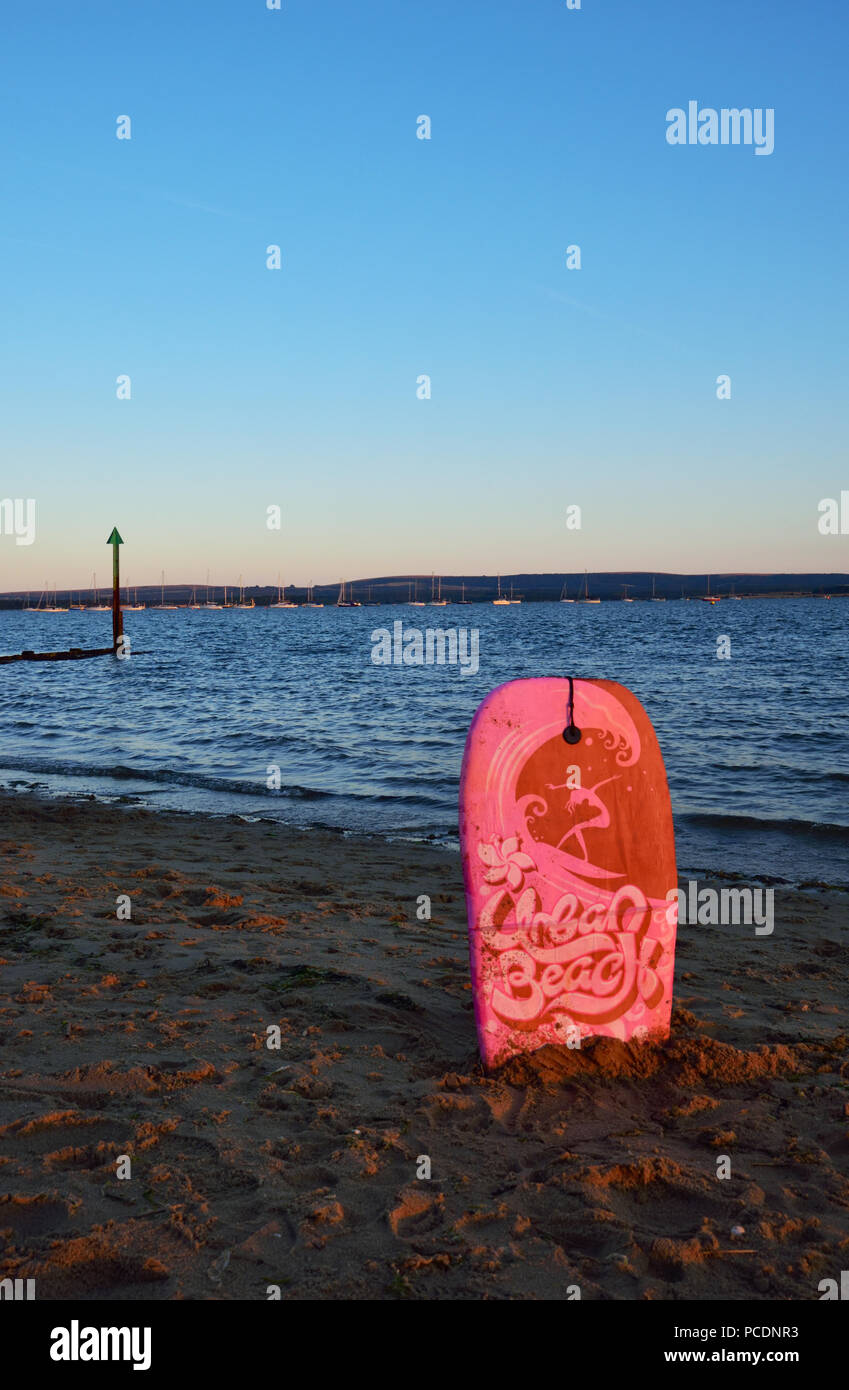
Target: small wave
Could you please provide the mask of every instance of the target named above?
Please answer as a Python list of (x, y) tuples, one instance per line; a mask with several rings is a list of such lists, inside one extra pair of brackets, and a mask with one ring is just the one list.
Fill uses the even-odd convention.
[(136, 768), (121, 764), (106, 766), (74, 763), (57, 759), (4, 757), (1, 765), (4, 772), (27, 772), (91, 782), (99, 781), (153, 783), (163, 787), (176, 786), (211, 792), (255, 797), (264, 794), (274, 799), (300, 801), (349, 801), (369, 803), (429, 804), (443, 808), (447, 802), (445, 796), (425, 791), (421, 787), (410, 791), (359, 791), (349, 788), (332, 790), (308, 786), (299, 783), (283, 784), (276, 790), (266, 788), (264, 774), (252, 781), (168, 768)]
[(849, 841), (849, 826), (826, 822), (820, 822), (791, 818), (740, 815), (708, 812), (679, 812), (675, 817), (676, 822), (699, 826), (709, 826), (730, 830), (747, 830), (761, 832), (777, 832), (796, 835), (802, 834)]

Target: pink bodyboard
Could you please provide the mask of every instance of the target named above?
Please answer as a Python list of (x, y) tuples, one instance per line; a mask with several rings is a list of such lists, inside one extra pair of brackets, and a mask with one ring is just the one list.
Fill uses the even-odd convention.
[(674, 835), (668, 784), (658, 741), (644, 708), (630, 691), (614, 682), (545, 678), (509, 682), (488, 695), (476, 713), (467, 738), (460, 783), (460, 832), (469, 924), (472, 979), (480, 1052), (487, 1067), (549, 1044), (577, 1046), (590, 1034), (626, 1040), (667, 1035), (670, 1021), (677, 911)]

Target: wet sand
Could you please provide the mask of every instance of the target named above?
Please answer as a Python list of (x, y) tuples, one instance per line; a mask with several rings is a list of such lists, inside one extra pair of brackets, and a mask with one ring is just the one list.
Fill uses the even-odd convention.
[[(549, 1049), (485, 1076), (477, 1060), (459, 856), (440, 849), (319, 833), (304, 835), (274, 825), (4, 796), (0, 806), (0, 1277), (35, 1278), (37, 1299), (264, 1299), (276, 1284), (282, 1298), (563, 1298), (577, 1285), (584, 1299), (817, 1299), (820, 1279), (838, 1276), (849, 1260), (849, 893), (776, 887), (774, 934), (757, 938), (751, 927), (680, 927), (672, 1037), (659, 1047), (598, 1040), (578, 1052)], [(432, 899), (432, 921), (417, 920), (417, 898)], [(131, 920), (115, 916), (120, 894), (131, 898)], [(120, 1155), (131, 1159), (131, 1179), (115, 1177)], [(731, 1157), (731, 1178), (716, 1178), (720, 1155)], [(430, 1157), (431, 1180), (417, 1178), (418, 1160)], [(280, 1049), (265, 1046), (273, 1026), (280, 1028)]]

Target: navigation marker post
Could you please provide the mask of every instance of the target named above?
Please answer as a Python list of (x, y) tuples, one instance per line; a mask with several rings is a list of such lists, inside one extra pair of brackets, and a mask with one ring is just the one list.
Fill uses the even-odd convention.
[(119, 580), (119, 546), (124, 543), (116, 527), (113, 529), (107, 543), (113, 546), (113, 587), (112, 610), (113, 649), (116, 653), (123, 636), (123, 628)]

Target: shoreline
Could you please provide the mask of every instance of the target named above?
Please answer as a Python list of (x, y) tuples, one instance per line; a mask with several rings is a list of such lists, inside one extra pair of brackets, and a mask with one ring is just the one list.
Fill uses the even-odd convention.
[[(16, 787), (9, 783), (20, 775), (18, 769), (3, 767), (0, 761), (0, 800), (30, 799), (46, 805), (64, 804), (82, 806), (92, 804), (122, 812), (143, 811), (153, 816), (196, 817), (202, 821), (268, 825), (282, 833), (297, 835), (320, 835), (371, 842), (432, 848), (460, 856), (458, 831), (409, 827), (370, 831), (314, 820), (296, 820), (264, 813), (262, 809), (236, 811), (231, 808), (160, 806), (146, 793), (93, 792), (64, 789), (51, 790), (46, 783)], [(831, 840), (842, 843), (849, 840), (849, 826), (790, 820), (772, 820), (750, 816), (733, 818), (715, 817), (703, 810), (675, 814), (676, 844), (681, 840), (680, 824), (714, 825), (715, 831), (741, 830), (746, 834), (809, 838), (814, 843)], [(849, 876), (844, 881), (815, 878), (800, 870), (792, 879), (765, 870), (747, 874), (700, 860), (698, 866), (682, 864), (679, 853), (678, 874), (683, 877), (780, 887), (793, 890), (849, 893)], [(296, 796), (279, 798), (294, 807), (308, 802), (311, 798)], [(135, 775), (141, 783), (147, 776), (141, 770)], [(59, 777), (68, 773), (47, 773)]]
[[(845, 971), (849, 910), (845, 894), (781, 892), (772, 937), (737, 928), (679, 930), (672, 1036), (637, 1048), (598, 1038), (577, 1054), (549, 1048), (485, 1075), (479, 1063), (470, 993), (465, 906), (458, 854), (358, 836), (291, 832), (276, 825), (17, 796), (0, 798), (0, 1160), (1, 1277), (36, 1278), (37, 1298), (264, 1299), (275, 1282), (283, 1298), (560, 1299), (572, 1283), (593, 1299), (816, 1299), (818, 1278), (839, 1276), (847, 1230), (846, 1132), (847, 1018)], [(119, 1183), (114, 1165), (122, 1153), (133, 1160), (133, 1178)], [(733, 1179), (717, 1181), (716, 1157), (731, 1156)], [(432, 920), (415, 916), (421, 894), (431, 898)], [(119, 896), (131, 898), (131, 920), (115, 916)], [(432, 1161), (430, 1181), (415, 1176), (422, 1154)], [(280, 1049), (267, 1048), (268, 1027), (280, 1029)]]

